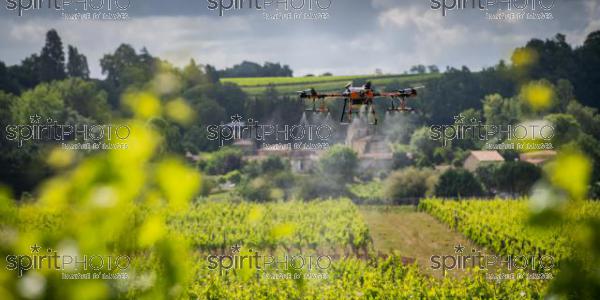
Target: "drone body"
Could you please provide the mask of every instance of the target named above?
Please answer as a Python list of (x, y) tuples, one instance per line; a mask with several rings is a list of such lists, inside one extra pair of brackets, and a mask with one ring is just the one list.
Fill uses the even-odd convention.
[[(307, 99), (312, 100), (312, 108), (307, 111), (320, 112), (329, 112), (324, 102), (328, 98), (332, 98), (343, 99), (344, 103), (340, 123), (347, 123), (351, 122), (353, 114), (358, 114), (363, 105), (367, 105), (367, 110), (373, 117), (373, 124), (376, 125), (378, 120), (376, 114), (375, 109), (373, 105), (375, 100), (379, 98), (389, 98), (389, 106), (386, 111), (393, 112), (413, 112), (414, 110), (406, 105), (406, 99), (417, 96), (417, 89), (423, 87), (407, 88), (398, 90), (394, 92), (380, 92), (373, 89), (370, 81), (364, 85), (357, 87), (353, 86), (352, 83), (347, 84), (341, 93), (320, 94), (316, 90), (312, 89), (298, 92), (301, 99)], [(319, 105), (317, 108), (317, 101), (319, 101)]]

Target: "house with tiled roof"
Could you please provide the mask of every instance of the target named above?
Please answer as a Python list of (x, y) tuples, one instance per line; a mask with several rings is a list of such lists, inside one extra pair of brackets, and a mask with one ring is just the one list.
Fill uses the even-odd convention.
[(471, 151), (469, 155), (463, 164), (464, 168), (472, 172), (473, 172), (479, 167), (483, 165), (504, 162), (504, 158), (500, 154), (499, 152), (494, 150), (495, 151)]

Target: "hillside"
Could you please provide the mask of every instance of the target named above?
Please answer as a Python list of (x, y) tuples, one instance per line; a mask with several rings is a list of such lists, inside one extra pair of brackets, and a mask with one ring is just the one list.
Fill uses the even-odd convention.
[(376, 87), (382, 89), (386, 86), (392, 83), (396, 83), (402, 86), (421, 84), (426, 81), (441, 76), (441, 74), (420, 74), (414, 75), (398, 74), (396, 75), (361, 75), (339, 76), (294, 77), (283, 77), (229, 78), (222, 78), (220, 82), (225, 83), (229, 82), (237, 84), (247, 93), (251, 95), (257, 95), (263, 93), (268, 85), (274, 85), (278, 92), (285, 95), (291, 95), (296, 93), (296, 91), (303, 90), (309, 88), (314, 88), (320, 91), (336, 91), (342, 89), (344, 85), (350, 81), (354, 81), (357, 85), (370, 79)]

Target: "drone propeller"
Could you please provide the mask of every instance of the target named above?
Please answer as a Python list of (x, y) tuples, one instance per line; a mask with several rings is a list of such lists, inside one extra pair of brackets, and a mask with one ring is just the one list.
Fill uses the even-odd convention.
[(312, 88), (310, 89), (298, 91), (296, 92), (299, 94), (300, 98), (314, 98), (318, 96), (318, 94), (314, 88)]
[(410, 97), (417, 96), (417, 90), (425, 88), (425, 86), (420, 86), (416, 87), (411, 87), (397, 90), (396, 92), (398, 93), (397, 97), (404, 98)]
[[(312, 100), (312, 107), (305, 110), (308, 111), (316, 112), (320, 113), (329, 112), (329, 111), (325, 105), (324, 97), (323, 97), (313, 88), (305, 90), (296, 92), (298, 93), (300, 98), (303, 99), (307, 98), (311, 100)], [(319, 100), (319, 105), (317, 108), (317, 100)]]

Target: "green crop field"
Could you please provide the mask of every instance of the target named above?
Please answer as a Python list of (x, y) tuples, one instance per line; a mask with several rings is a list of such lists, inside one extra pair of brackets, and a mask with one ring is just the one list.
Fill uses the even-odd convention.
[(220, 82), (227, 83), (234, 83), (240, 86), (246, 92), (251, 95), (257, 95), (263, 93), (269, 85), (273, 85), (279, 93), (286, 95), (295, 94), (296, 91), (314, 88), (320, 91), (333, 91), (340, 90), (350, 81), (361, 83), (370, 80), (378, 88), (383, 88), (392, 83), (397, 83), (404, 86), (424, 84), (429, 80), (440, 76), (440, 74), (422, 74), (420, 75), (362, 75), (340, 76), (297, 77), (267, 77), (245, 78), (222, 78)]
[[(538, 227), (529, 225), (529, 203), (525, 199), (509, 200), (504, 199), (492, 200), (446, 201), (439, 199), (428, 199), (421, 202), (420, 208), (424, 210), (449, 226), (455, 228), (477, 244), (486, 247), (499, 254), (506, 255), (518, 255), (525, 253), (539, 255), (552, 255), (557, 261), (570, 256), (574, 250), (570, 233), (577, 227), (573, 224), (566, 222), (560, 226), (556, 226), (549, 230), (542, 230)], [(595, 201), (587, 201), (581, 203), (576, 209), (569, 212), (575, 220), (583, 220), (600, 217), (600, 203)]]
[[(431, 272), (424, 272), (426, 256), (438, 252), (442, 253), (456, 242), (469, 243), (457, 233), (451, 233), (425, 213), (414, 211), (415, 207), (391, 207), (381, 211), (375, 207), (360, 208), (345, 198), (325, 201), (262, 203), (201, 201), (186, 210), (163, 211), (162, 216), (167, 222), (170, 237), (180, 236), (179, 243), (155, 246), (173, 256), (173, 265), (164, 265), (165, 258), (147, 251), (127, 251), (132, 258), (129, 281), (119, 282), (117, 295), (121, 298), (134, 299), (154, 296), (143, 284), (151, 276), (161, 277), (161, 281), (177, 280), (186, 295), (193, 299), (415, 299), (463, 299), (476, 295), (481, 299), (505, 299), (517, 297), (521, 299), (540, 299), (547, 289), (547, 281), (520, 279), (509, 281), (491, 281), (486, 279), (486, 272), (478, 269), (465, 270), (465, 276), (432, 276)], [(219, 261), (218, 268), (212, 270), (209, 255), (220, 258), (255, 254), (282, 259), (287, 255), (302, 255), (307, 258), (322, 255), (336, 255), (327, 268), (310, 270), (270, 265), (268, 269), (258, 269), (246, 267), (231, 268), (227, 260)], [(27, 220), (36, 227), (37, 234), (45, 234), (51, 239), (52, 233), (70, 226), (63, 215), (41, 211), (37, 206), (25, 205), (13, 211), (12, 218)], [(75, 289), (86, 288), (85, 281), (61, 281), (59, 277), (49, 275), (52, 283)], [(383, 256), (374, 251), (369, 225), (376, 230), (376, 243), (383, 242), (379, 247), (390, 247)], [(426, 238), (433, 238), (432, 242), (443, 236), (448, 242), (432, 247), (421, 241)], [(157, 213), (134, 206), (130, 212), (138, 216)], [(268, 274), (297, 274), (298, 278), (284, 279), (267, 277)], [(470, 213), (477, 216), (488, 209), (475, 204)], [(236, 255), (229, 247), (241, 243), (241, 251)], [(415, 264), (405, 260), (406, 254), (424, 259), (417, 259)], [(152, 230), (152, 234), (160, 234), (158, 227)], [(367, 247), (354, 252), (349, 248)], [(191, 246), (190, 252), (185, 250), (186, 244)], [(324, 277), (314, 278), (314, 273)]]

